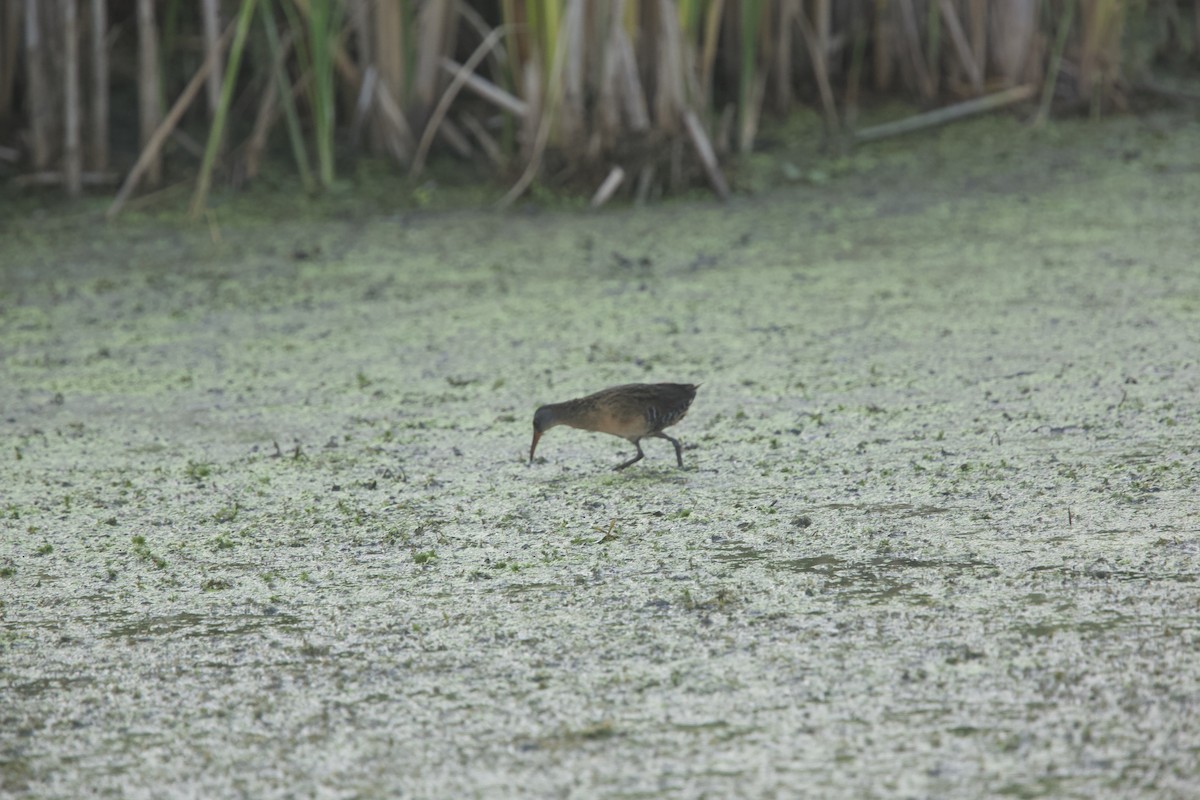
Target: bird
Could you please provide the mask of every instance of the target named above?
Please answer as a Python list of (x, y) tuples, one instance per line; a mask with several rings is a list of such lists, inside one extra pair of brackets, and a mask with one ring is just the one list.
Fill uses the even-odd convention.
[(650, 437), (666, 439), (674, 445), (678, 467), (683, 467), (681, 442), (662, 431), (683, 419), (697, 393), (698, 385), (669, 383), (652, 384), (627, 384), (611, 387), (581, 398), (540, 406), (533, 416), (533, 434), (529, 462), (533, 464), (534, 454), (539, 440), (546, 431), (560, 424), (589, 431), (606, 433), (626, 439), (635, 445), (637, 452), (634, 457), (616, 466), (614, 470), (622, 470), (645, 457), (639, 440)]

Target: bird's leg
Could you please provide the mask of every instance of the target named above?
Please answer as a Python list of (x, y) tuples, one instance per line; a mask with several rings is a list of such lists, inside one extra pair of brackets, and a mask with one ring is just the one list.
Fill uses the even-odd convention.
[(680, 442), (676, 439), (662, 432), (659, 432), (652, 435), (658, 438), (662, 438), (671, 442), (674, 446), (677, 458), (677, 463), (679, 467), (683, 467), (682, 456), (682, 447)]
[(644, 456), (639, 440), (632, 441), (637, 449), (637, 455), (628, 461), (622, 463), (614, 468), (615, 472), (621, 470), (635, 463), (643, 458)]

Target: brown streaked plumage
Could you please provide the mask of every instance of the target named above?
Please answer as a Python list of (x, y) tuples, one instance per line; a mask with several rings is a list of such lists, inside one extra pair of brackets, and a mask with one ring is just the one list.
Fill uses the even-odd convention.
[(698, 385), (662, 383), (657, 384), (627, 384), (608, 388), (586, 397), (541, 406), (535, 413), (533, 420), (533, 438), (530, 450), (530, 463), (532, 463), (537, 444), (544, 432), (558, 425), (565, 425), (590, 431), (607, 433), (629, 440), (637, 449), (637, 455), (613, 468), (620, 471), (645, 457), (639, 440), (649, 437), (666, 439), (674, 445), (678, 466), (682, 467), (682, 446), (678, 440), (664, 433), (664, 429), (680, 421), (686, 414), (697, 392)]

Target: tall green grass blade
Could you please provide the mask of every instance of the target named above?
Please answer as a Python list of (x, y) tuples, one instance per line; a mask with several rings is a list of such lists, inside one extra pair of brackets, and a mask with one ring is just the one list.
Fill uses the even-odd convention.
[(1048, 117), (1067, 39), (1074, 15), (1076, 0), (1066, 0), (1066, 6), (1063, 11), (1059, 24), (1050, 65), (1047, 71), (1038, 112), (1035, 119), (1035, 125), (1043, 125)]
[(280, 4), (292, 35), (292, 42), (296, 52), (297, 63), (300, 74), (312, 69), (312, 60), (309, 48), (309, 37), (305, 27), (293, 3), (286, 0), (281, 0)]
[(272, 65), (272, 77), (276, 82), (281, 102), (284, 108), (286, 124), (293, 155), (306, 192), (313, 194), (316, 188), (291, 88), (282, 64), (280, 40), (270, 1), (266, 0), (260, 6), (261, 14)]
[(684, 36), (690, 43), (695, 43), (700, 32), (700, 24), (704, 16), (704, 6), (708, 5), (709, 0), (679, 0), (679, 28), (683, 28)]
[(221, 88), (220, 101), (210, 129), (205, 151), (189, 213), (193, 220), (198, 219), (204, 211), (210, 186), (212, 169), (217, 155), (239, 70), (240, 62), (257, 0), (243, 0), (230, 52), (224, 80)]
[(758, 49), (761, 14), (761, 0), (742, 0), (740, 7), (740, 67), (738, 100), (739, 144), (742, 151), (747, 152), (751, 145), (752, 117), (755, 113), (756, 92), (759, 57)]
[(549, 71), (553, 64), (558, 41), (562, 12), (561, 5), (563, 0), (528, 0), (527, 11), (531, 31), (541, 56), (544, 73)]
[(313, 73), (312, 92), (315, 139), (320, 181), (325, 188), (331, 187), (335, 179), (334, 164), (334, 140), (336, 100), (334, 89), (333, 61), (336, 44), (335, 10), (332, 6), (333, 0), (312, 0), (309, 19), (310, 47)]

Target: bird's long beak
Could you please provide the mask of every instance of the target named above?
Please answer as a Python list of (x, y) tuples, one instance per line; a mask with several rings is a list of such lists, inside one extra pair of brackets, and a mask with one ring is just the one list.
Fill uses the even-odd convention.
[(530, 450), (530, 455), (529, 462), (531, 465), (533, 460), (535, 451), (539, 440), (542, 435), (542, 432), (534, 430), (533, 437)]

